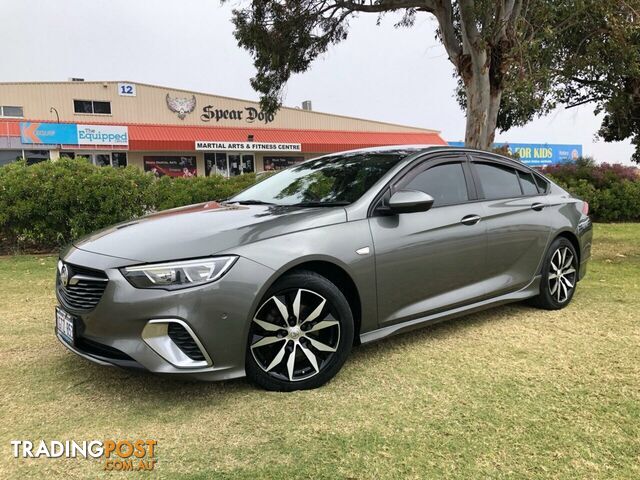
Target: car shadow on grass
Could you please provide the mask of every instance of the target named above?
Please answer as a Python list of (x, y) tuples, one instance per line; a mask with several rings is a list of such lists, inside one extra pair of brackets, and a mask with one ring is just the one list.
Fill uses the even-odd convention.
[[(78, 394), (97, 395), (109, 398), (120, 399), (125, 395), (136, 399), (136, 405), (165, 403), (175, 405), (184, 401), (193, 406), (201, 402), (208, 406), (238, 402), (248, 395), (259, 393), (267, 395), (281, 395), (273, 392), (262, 392), (248, 382), (245, 378), (216, 382), (210, 382), (191, 380), (169, 374), (161, 375), (139, 370), (100, 366), (69, 353), (60, 358), (61, 365), (55, 370), (59, 372), (73, 372), (73, 376), (62, 375), (64, 379), (74, 378), (59, 387), (74, 391)], [(498, 307), (482, 312), (422, 327), (413, 331), (403, 333), (369, 344), (359, 346), (354, 349), (344, 368), (349, 369), (351, 364), (366, 362), (374, 366), (380, 359), (380, 355), (390, 354), (398, 348), (404, 349), (444, 340), (454, 335), (459, 336), (492, 322), (509, 321), (522, 321), (532, 309), (525, 304), (519, 303)]]

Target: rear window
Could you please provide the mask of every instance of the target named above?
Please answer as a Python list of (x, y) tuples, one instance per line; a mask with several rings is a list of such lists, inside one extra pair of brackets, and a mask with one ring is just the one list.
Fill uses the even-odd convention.
[(519, 171), (518, 174), (520, 178), (521, 185), (524, 195), (538, 195), (538, 189), (534, 177), (532, 173)]
[(516, 171), (512, 168), (496, 164), (478, 163), (476, 161), (475, 166), (485, 198), (490, 200), (495, 199), (517, 197), (522, 195), (520, 184)]
[(534, 177), (537, 184), (538, 188), (541, 193), (546, 193), (549, 187), (549, 182), (547, 181), (542, 177), (538, 175), (535, 175)]

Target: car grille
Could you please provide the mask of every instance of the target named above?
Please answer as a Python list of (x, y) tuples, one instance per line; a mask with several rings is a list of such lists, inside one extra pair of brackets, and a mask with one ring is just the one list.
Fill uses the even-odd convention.
[(66, 286), (62, 285), (61, 278), (61, 269), (58, 267), (56, 279), (56, 290), (58, 298), (63, 306), (73, 311), (80, 312), (87, 312), (92, 310), (99, 302), (103, 294), (108, 282), (108, 278), (104, 272), (68, 264), (65, 264), (68, 270), (68, 276), (69, 280)]
[(203, 354), (193, 338), (183, 326), (177, 323), (171, 322), (168, 326), (168, 335), (171, 339), (183, 352), (186, 355), (194, 361), (204, 361), (206, 360)]

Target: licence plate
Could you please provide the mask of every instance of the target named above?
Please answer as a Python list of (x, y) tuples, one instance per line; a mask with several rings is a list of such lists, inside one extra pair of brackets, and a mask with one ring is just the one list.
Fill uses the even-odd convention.
[(56, 329), (59, 334), (69, 343), (73, 344), (74, 334), (74, 324), (72, 315), (71, 315), (60, 308), (56, 306)]

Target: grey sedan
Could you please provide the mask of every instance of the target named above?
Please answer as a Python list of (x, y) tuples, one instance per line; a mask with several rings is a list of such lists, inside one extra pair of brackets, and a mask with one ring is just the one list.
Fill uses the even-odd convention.
[(570, 302), (579, 281), (586, 273), (593, 233), (587, 204), (520, 162), (480, 151), (439, 147), (404, 146), (344, 152), (306, 161), (267, 178), (230, 199), (164, 211), (108, 228), (75, 242), (61, 253), (57, 277), (56, 336), (68, 349), (97, 364), (139, 368), (156, 373), (211, 380), (228, 379), (247, 375), (251, 381), (265, 389), (287, 391), (319, 387), (338, 373), (353, 346), (504, 303), (526, 300), (543, 309), (561, 309)]

